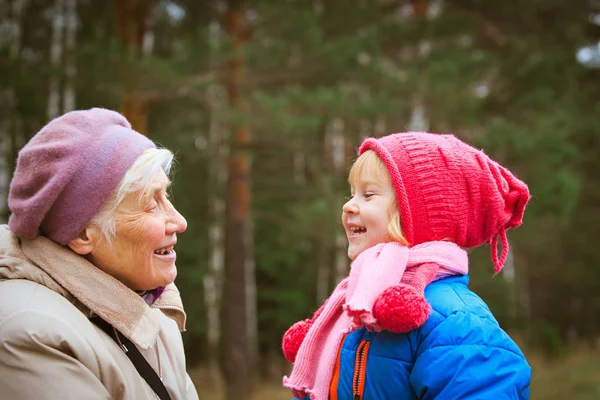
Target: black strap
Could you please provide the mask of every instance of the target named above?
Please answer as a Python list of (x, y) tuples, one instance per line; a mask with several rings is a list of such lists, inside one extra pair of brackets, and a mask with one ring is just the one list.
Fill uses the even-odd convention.
[(115, 329), (106, 321), (99, 317), (95, 317), (90, 320), (101, 329), (118, 344), (131, 361), (140, 375), (148, 384), (159, 397), (162, 400), (171, 400), (167, 390), (156, 372), (142, 355), (134, 344), (120, 332)]

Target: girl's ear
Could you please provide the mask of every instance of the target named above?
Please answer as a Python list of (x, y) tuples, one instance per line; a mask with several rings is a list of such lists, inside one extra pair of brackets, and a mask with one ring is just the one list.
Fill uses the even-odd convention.
[(68, 243), (68, 247), (76, 253), (80, 255), (87, 255), (91, 253), (93, 249), (97, 233), (97, 230), (89, 226), (88, 225), (78, 236), (78, 237), (72, 240)]

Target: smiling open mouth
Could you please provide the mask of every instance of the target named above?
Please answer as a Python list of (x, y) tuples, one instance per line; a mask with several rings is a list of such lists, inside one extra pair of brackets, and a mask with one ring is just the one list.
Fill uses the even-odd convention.
[(366, 232), (366, 228), (357, 226), (353, 226), (349, 229), (350, 231), (352, 236), (362, 234)]
[(167, 247), (155, 250), (154, 253), (154, 254), (161, 255), (168, 255), (174, 252), (173, 247), (174, 246), (169, 246), (171, 247)]

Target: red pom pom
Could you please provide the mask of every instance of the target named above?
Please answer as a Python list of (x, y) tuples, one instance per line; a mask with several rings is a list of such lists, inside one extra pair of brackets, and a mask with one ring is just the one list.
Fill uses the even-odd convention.
[(402, 284), (387, 289), (378, 297), (373, 308), (373, 315), (383, 329), (397, 333), (405, 333), (413, 330), (423, 325), (427, 320), (430, 313), (431, 307), (422, 294), (421, 294), (412, 286)]
[(296, 356), (301, 345), (313, 322), (309, 319), (307, 319), (302, 321), (298, 321), (287, 330), (283, 337), (282, 344), (282, 350), (285, 357), (289, 362), (294, 363)]

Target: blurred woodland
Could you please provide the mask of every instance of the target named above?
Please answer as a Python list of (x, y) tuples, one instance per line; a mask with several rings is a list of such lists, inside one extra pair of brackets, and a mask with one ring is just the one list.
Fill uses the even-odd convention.
[[(362, 137), (412, 130), (452, 133), (489, 153), (528, 183), (533, 196), (522, 227), (509, 233), (512, 249), (505, 271), (494, 278), (488, 247), (471, 252), (471, 288), (486, 300), (502, 326), (521, 343), (534, 362), (533, 398), (589, 399), (600, 397), (600, 252), (595, 252), (600, 230), (600, 1), (528, 0), (483, 1), (479, 0), (213, 0), (0, 0), (0, 222), (8, 219), (6, 197), (18, 150), (50, 119), (72, 109), (103, 107), (120, 110), (138, 131), (177, 154), (172, 198), (190, 225), (178, 243), (178, 279), (189, 321), (184, 337), (188, 361), (204, 398), (220, 398), (209, 390), (214, 382), (223, 381), (228, 399), (245, 398), (253, 386), (265, 398), (276, 398), (259, 381), (277, 388), (289, 367), (280, 356), (281, 335), (292, 323), (311, 314), (348, 271), (347, 242), (340, 223), (341, 207), (348, 192), (347, 173)], [(552, 358), (563, 360), (564, 370), (552, 369)], [(553, 398), (552, 387), (565, 389)]]

